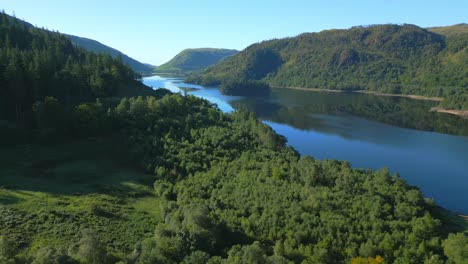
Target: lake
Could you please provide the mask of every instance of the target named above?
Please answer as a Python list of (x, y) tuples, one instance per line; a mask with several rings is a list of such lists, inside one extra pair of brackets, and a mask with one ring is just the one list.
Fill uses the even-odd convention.
[(180, 79), (155, 76), (144, 78), (144, 83), (155, 88), (165, 88), (178, 93), (184, 88), (189, 88), (188, 93), (208, 100), (216, 104), (224, 113), (239, 109), (251, 111), (260, 119), (288, 139), (288, 143), (303, 155), (309, 155), (319, 159), (349, 160), (355, 168), (368, 168), (379, 169), (386, 166), (392, 172), (397, 172), (412, 185), (419, 187), (426, 197), (433, 198), (440, 206), (468, 215), (468, 120), (442, 113), (429, 112), (430, 107), (435, 106), (435, 102), (393, 97), (377, 96), (365, 94), (315, 92), (287, 89), (273, 88), (270, 96), (265, 98), (228, 96), (222, 95), (217, 88), (183, 83)]

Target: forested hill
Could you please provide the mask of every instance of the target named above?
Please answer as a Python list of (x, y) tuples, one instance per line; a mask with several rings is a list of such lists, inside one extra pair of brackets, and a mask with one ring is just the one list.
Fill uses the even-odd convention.
[(0, 12), (0, 119), (25, 119), (32, 109), (35, 102), (49, 96), (53, 97), (67, 104), (71, 104), (121, 94), (134, 94), (138, 91), (146, 90), (144, 86), (138, 81), (139, 75), (134, 72), (119, 58), (114, 59), (107, 55), (91, 53), (77, 47), (64, 35), (35, 27), (29, 24)]
[(451, 25), (453, 26), (437, 27), (433, 27), (427, 28), (427, 30), (439, 34), (449, 37), (460, 35), (464, 35), (468, 34), (468, 24), (464, 23), (460, 23), (462, 24)]
[(468, 35), (465, 29), (467, 25), (459, 25), (452, 28), (432, 28), (432, 32), (414, 25), (374, 25), (354, 27), (344, 30), (328, 30), (317, 33), (307, 33), (291, 38), (269, 40), (252, 45), (245, 50), (196, 76), (189, 77), (188, 81), (204, 84), (219, 84), (228, 79), (249, 79), (266, 81), (271, 85), (278, 86), (351, 90), (363, 89), (391, 93), (416, 94), (431, 96), (440, 96), (450, 98), (445, 103), (448, 107), (461, 108), (468, 108), (467, 88), (468, 84)]
[(228, 57), (236, 54), (239, 52), (236, 50), (225, 49), (203, 48), (198, 49), (186, 49), (181, 52), (168, 62), (156, 68), (155, 72), (162, 74), (174, 74), (183, 75), (195, 71), (203, 69), (216, 64)]
[[(122, 61), (126, 64), (130, 66), (135, 72), (142, 74), (146, 74), (151, 73), (154, 69), (156, 67), (149, 64), (142, 63), (132, 58), (125, 54), (120, 51), (113, 48), (105, 45), (95, 40), (66, 34), (62, 34), (71, 40), (73, 44), (77, 45), (82, 48), (88, 51), (101, 54), (107, 54), (114, 58), (121, 57)], [(10, 16), (6, 14), (2, 14), (11, 22), (20, 25), (22, 25), (28, 28), (33, 28), (34, 26), (27, 22), (19, 19), (15, 17)]]
[(143, 74), (147, 74), (151, 73), (154, 69), (154, 67), (150, 65), (142, 63), (115, 49), (105, 45), (95, 40), (90, 39), (71, 35), (64, 35), (67, 37), (75, 44), (89, 51), (102, 54), (108, 54), (114, 58), (121, 57), (123, 62), (127, 64), (136, 72)]

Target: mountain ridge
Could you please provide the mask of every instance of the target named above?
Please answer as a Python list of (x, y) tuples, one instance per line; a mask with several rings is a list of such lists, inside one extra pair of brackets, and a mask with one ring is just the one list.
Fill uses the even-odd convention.
[(73, 44), (78, 46), (88, 51), (103, 54), (107, 54), (114, 58), (121, 56), (123, 62), (130, 66), (134, 71), (144, 75), (151, 73), (155, 66), (137, 61), (124, 53), (116, 49), (106, 45), (96, 40), (84, 37), (77, 36), (73, 35), (50, 30), (43, 28), (38, 27), (22, 19), (7, 14), (3, 14), (11, 21), (17, 22), (22, 24), (28, 28), (35, 28), (44, 30), (62, 35), (68, 38)]
[(153, 71), (154, 67), (152, 65), (140, 62), (127, 55), (120, 51), (116, 49), (106, 45), (96, 40), (84, 37), (76, 36), (74, 35), (64, 34), (71, 42), (80, 47), (93, 52), (104, 54), (108, 54), (114, 58), (121, 56), (123, 62), (127, 64), (135, 71), (139, 73), (147, 75)]
[(185, 74), (201, 70), (216, 64), (225, 59), (229, 57), (238, 53), (239, 51), (231, 49), (207, 48), (190, 48), (182, 51), (169, 61), (161, 65), (155, 69), (155, 73), (166, 74), (185, 75)]

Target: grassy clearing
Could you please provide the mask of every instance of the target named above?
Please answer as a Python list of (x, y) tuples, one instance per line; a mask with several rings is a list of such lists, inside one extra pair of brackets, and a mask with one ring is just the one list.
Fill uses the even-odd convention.
[(90, 228), (95, 231), (111, 252), (130, 252), (137, 241), (152, 234), (156, 223), (160, 221), (158, 199), (154, 196), (152, 188), (153, 177), (129, 166), (125, 159), (124, 149), (120, 148), (111, 140), (95, 140), (89, 140), (68, 142), (55, 145), (26, 145), (0, 149), (0, 233), (16, 237), (21, 248), (29, 248), (22, 253), (25, 257), (34, 253), (37, 249), (46, 245), (54, 245), (65, 248), (80, 239), (82, 230)]

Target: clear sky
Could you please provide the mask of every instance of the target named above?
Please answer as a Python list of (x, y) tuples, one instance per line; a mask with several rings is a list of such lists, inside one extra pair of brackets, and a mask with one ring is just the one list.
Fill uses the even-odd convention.
[(294, 36), (304, 32), (313, 32), (334, 28), (347, 28), (358, 25), (390, 23), (409, 23), (424, 27), (449, 25), (468, 22), (468, 0), (353, 0), (222, 0), (131, 0), (0, 0), (0, 8), (11, 15), (14, 11), (16, 16), (38, 26), (66, 33), (94, 39), (119, 50), (140, 61), (159, 65), (167, 61), (183, 49), (205, 47), (242, 49), (253, 43), (268, 39)]

